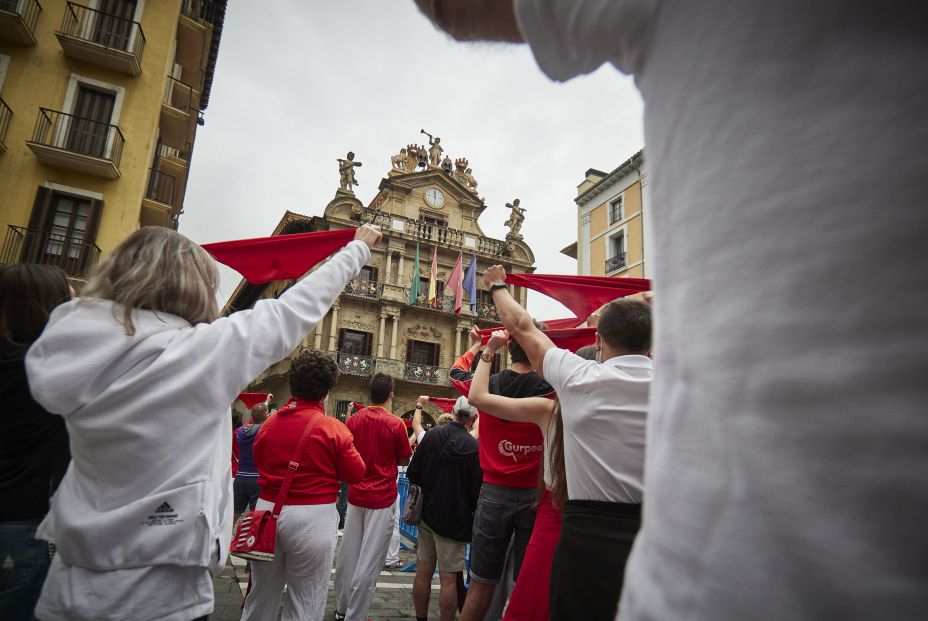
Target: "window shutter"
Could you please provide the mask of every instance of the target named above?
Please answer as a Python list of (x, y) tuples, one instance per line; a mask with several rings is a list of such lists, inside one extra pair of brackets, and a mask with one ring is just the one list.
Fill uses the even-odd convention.
[(91, 202), (91, 213), (85, 234), (85, 240), (89, 243), (95, 243), (95, 240), (104, 203), (102, 200), (92, 199)]
[(372, 333), (365, 333), (364, 344), (364, 348), (363, 355), (370, 356), (372, 351), (372, 337), (373, 337)]
[(337, 349), (339, 352), (343, 352), (344, 342), (344, 337), (345, 329), (338, 329), (338, 334)]
[(435, 344), (433, 351), (432, 366), (440, 366), (440, 344)]
[(406, 360), (407, 362), (411, 361), (412, 358), (411, 353), (412, 355), (413, 343), (415, 343), (411, 340), (408, 340), (406, 344), (407, 345), (406, 350)]
[(48, 188), (38, 187), (29, 223), (28, 228), (39, 230), (45, 229), (49, 218), (49, 214), (53, 192)]

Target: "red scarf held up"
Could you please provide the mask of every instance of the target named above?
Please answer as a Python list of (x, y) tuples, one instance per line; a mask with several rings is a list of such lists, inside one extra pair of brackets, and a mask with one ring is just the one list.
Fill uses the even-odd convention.
[(454, 406), (456, 402), (456, 399), (445, 398), (435, 397), (430, 397), (430, 402), (440, 408), (443, 412), (448, 413), (452, 413)]
[(355, 229), (343, 229), (339, 230), (282, 235), (260, 238), (238, 240), (202, 245), (218, 261), (236, 270), (254, 286), (277, 280), (295, 279), (300, 277), (321, 261), (352, 241), (355, 235)]
[(266, 401), (268, 394), (266, 393), (260, 393), (242, 392), (237, 396), (237, 400), (242, 402), (249, 410), (258, 404)]
[(611, 278), (587, 276), (573, 276), (538, 274), (508, 274), (506, 280), (508, 284), (530, 288), (546, 295), (560, 302), (574, 313), (577, 318), (587, 318), (603, 305), (615, 299), (650, 290), (650, 280), (634, 278)]
[[(575, 352), (580, 348), (595, 343), (596, 327), (586, 327), (586, 328), (552, 329), (541, 331), (549, 337), (556, 347), (569, 350)], [(496, 329), (485, 329), (477, 331), (483, 336), (482, 343), (485, 345)]]

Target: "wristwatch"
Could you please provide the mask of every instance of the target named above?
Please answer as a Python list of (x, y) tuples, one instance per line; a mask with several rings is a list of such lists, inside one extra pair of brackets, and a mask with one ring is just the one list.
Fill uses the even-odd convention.
[(486, 351), (482, 352), (480, 356), (482, 360), (488, 363), (492, 363), (494, 358), (495, 354), (490, 354), (485, 350)]
[(415, 409), (423, 409), (423, 407), (422, 405), (417, 403), (415, 407)]
[(506, 285), (505, 282), (499, 282), (499, 281), (494, 283), (489, 286), (489, 290), (491, 294), (497, 290), (500, 289), (506, 289)]

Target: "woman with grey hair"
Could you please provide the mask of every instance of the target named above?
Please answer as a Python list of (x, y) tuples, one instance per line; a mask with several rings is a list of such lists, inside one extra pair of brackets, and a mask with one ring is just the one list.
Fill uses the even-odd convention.
[(213, 609), (213, 576), (224, 566), (231, 538), (232, 499), (230, 462), (232, 433), (229, 407), (241, 390), (263, 370), (290, 353), (324, 316), (349, 280), (370, 260), (370, 249), (382, 238), (378, 228), (365, 225), (358, 230), (354, 241), (275, 300), (261, 300), (251, 309), (217, 319), (218, 270), (212, 258), (198, 245), (168, 228), (140, 228), (117, 246), (90, 278), (80, 297), (53, 310), (45, 330), (26, 355), (26, 368), (34, 397), (47, 411), (63, 416), (71, 439), (72, 463), (37, 534), (58, 546), (35, 613), (40, 619), (188, 621), (206, 617)]

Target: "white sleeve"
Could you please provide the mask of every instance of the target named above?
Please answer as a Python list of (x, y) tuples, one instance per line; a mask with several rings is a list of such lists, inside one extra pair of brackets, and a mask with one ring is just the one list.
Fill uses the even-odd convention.
[(370, 248), (363, 242), (355, 240), (332, 257), (329, 261), (294, 285), (276, 300), (268, 299), (258, 301), (253, 309), (237, 312), (208, 324), (201, 324), (195, 327), (193, 343), (211, 363), (218, 364), (222, 379), (231, 392), (230, 401), (244, 387), (268, 367), (286, 357), (325, 316), (350, 279), (354, 278), (371, 258)]
[(565, 81), (575, 76), (590, 73), (608, 61), (625, 73), (634, 73), (640, 69), (650, 36), (657, 0), (513, 0), (517, 20), (523, 36), (530, 46), (540, 68), (550, 78), (557, 81)]
[(546, 352), (543, 362), (544, 379), (554, 388), (559, 397), (567, 394), (572, 378), (589, 365), (595, 365), (596, 363), (580, 357), (566, 349), (552, 348)]

